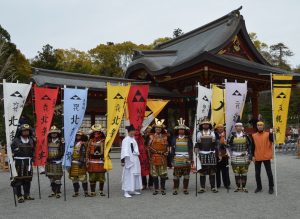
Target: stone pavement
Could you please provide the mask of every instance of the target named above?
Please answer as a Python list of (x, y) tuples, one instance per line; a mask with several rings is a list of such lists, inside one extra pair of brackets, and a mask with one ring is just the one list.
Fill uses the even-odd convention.
[[(116, 218), (120, 219), (127, 218), (230, 218), (300, 218), (300, 161), (293, 156), (289, 155), (277, 155), (278, 185), (278, 197), (268, 194), (268, 184), (264, 168), (262, 166), (262, 172), (263, 192), (258, 194), (254, 194), (255, 187), (254, 164), (250, 165), (248, 179), (248, 185), (249, 193), (234, 193), (232, 188), (228, 194), (226, 189), (221, 188), (217, 194), (209, 192), (195, 196), (195, 175), (191, 174), (190, 195), (185, 195), (181, 192), (176, 196), (172, 196), (172, 170), (169, 170), (169, 179), (167, 182), (167, 196), (158, 195), (153, 196), (151, 191), (143, 191), (142, 195), (127, 199), (123, 198), (121, 191), (121, 169), (119, 160), (114, 160), (114, 168), (110, 173), (110, 198), (98, 196), (94, 198), (86, 198), (82, 195), (76, 199), (71, 196), (73, 194), (71, 181), (66, 178), (67, 200), (65, 203), (64, 199), (48, 198), (50, 192), (49, 181), (44, 175), (41, 175), (41, 182), (42, 200), (38, 199), (37, 177), (35, 173), (32, 185), (32, 195), (37, 199), (33, 201), (28, 201), (15, 207), (13, 201), (12, 190), (9, 185), (9, 173), (0, 173), (0, 218), (33, 218)], [(235, 181), (231, 170), (230, 169), (231, 182)], [(273, 167), (272, 165), (274, 175), (274, 164)]]

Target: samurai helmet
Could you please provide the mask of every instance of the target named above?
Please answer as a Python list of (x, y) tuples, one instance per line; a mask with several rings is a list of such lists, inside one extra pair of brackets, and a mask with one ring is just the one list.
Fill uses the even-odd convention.
[(163, 128), (161, 129), (165, 128), (165, 125), (163, 124), (165, 120), (164, 119), (158, 120), (160, 119), (155, 118), (155, 123), (154, 127), (157, 128)]
[(258, 120), (257, 125), (264, 125), (264, 122), (263, 121), (259, 121)]
[(102, 124), (95, 124), (91, 127), (92, 133), (95, 132), (100, 132), (104, 133), (105, 131), (105, 129), (100, 125)]
[(20, 131), (30, 130), (30, 125), (28, 124), (22, 124), (19, 128)]
[(82, 136), (86, 134), (81, 130), (78, 130), (76, 134), (77, 135), (79, 135)]
[(212, 125), (210, 119), (209, 121), (208, 117), (204, 117), (202, 120), (198, 120), (200, 121), (200, 125), (202, 125), (207, 124)]
[(179, 118), (181, 119), (177, 120), (178, 122), (178, 126), (175, 126), (174, 129), (177, 130), (181, 129), (185, 130), (189, 130), (189, 126), (188, 128), (185, 124), (185, 120), (182, 119), (184, 118)]
[(48, 134), (55, 133), (61, 134), (60, 133), (62, 132), (54, 125), (52, 126), (51, 127), (48, 133)]
[(209, 129), (212, 129), (212, 124), (210, 120), (209, 121), (208, 117), (205, 117), (201, 120), (199, 120), (199, 129), (202, 130), (203, 129), (203, 125), (206, 124), (210, 125), (209, 126)]

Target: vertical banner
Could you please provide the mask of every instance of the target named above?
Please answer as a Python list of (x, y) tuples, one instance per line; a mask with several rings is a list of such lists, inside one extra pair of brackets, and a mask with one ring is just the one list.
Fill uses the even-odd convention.
[(234, 129), (235, 122), (239, 119), (242, 113), (245, 104), (247, 92), (247, 82), (244, 83), (230, 82), (225, 81), (225, 88), (226, 92), (225, 97), (226, 107), (225, 105), (226, 113), (225, 119), (226, 121), (226, 136), (227, 138)]
[(217, 86), (218, 85), (213, 84), (212, 87), (212, 101), (211, 105), (212, 115), (212, 121), (213, 125), (222, 124), (224, 125), (225, 123), (225, 89), (222, 89)]
[(129, 91), (127, 103), (129, 116), (130, 124), (132, 124), (137, 131), (135, 137), (136, 140), (138, 144), (139, 150), (140, 155), (139, 156), (141, 167), (141, 175), (144, 176), (149, 175), (150, 171), (150, 167), (148, 158), (148, 154), (144, 144), (144, 140), (141, 134), (142, 122), (143, 124), (145, 114), (146, 106), (148, 95), (149, 89), (149, 85), (134, 85), (130, 87), (130, 91)]
[(9, 162), (11, 166), (12, 176), (13, 177), (17, 176), (17, 174), (12, 156), (11, 144), (16, 134), (17, 129), (19, 122), (20, 117), (22, 113), (23, 108), (32, 85), (31, 84), (15, 83), (6, 83), (5, 78), (3, 81), (3, 88), (4, 106), (5, 126), (6, 134), (7, 154)]
[(34, 86), (35, 113), (36, 115), (36, 126), (35, 124), (36, 132), (36, 142), (35, 155), (34, 166), (43, 166), (46, 164), (46, 160), (48, 156), (48, 144), (47, 140), (48, 132), (50, 128), (52, 121), (53, 117), (58, 94), (59, 88), (51, 89), (53, 88), (48, 88), (38, 87)]
[(274, 75), (272, 76), (273, 82), (273, 92), (272, 90), (273, 96), (272, 95), (273, 101), (273, 121), (275, 132), (275, 144), (283, 144), (285, 141), (285, 137), (287, 121), (289, 105), (292, 83), (293, 76), (283, 75)]
[(82, 123), (85, 114), (87, 103), (87, 99), (88, 89), (81, 89), (65, 88), (64, 91), (64, 129), (65, 147), (65, 151), (63, 159), (63, 167), (67, 168), (71, 167), (71, 160), (73, 152), (76, 134)]
[(197, 105), (195, 123), (194, 125), (193, 138), (194, 143), (196, 143), (196, 137), (197, 123), (198, 125), (199, 120), (203, 120), (206, 117), (208, 117), (209, 113), (212, 95), (212, 93), (211, 89), (201, 86), (199, 82), (197, 86), (198, 88)]
[(109, 152), (111, 148), (113, 142), (119, 129), (124, 114), (126, 103), (127, 98), (130, 87), (130, 85), (126, 86), (114, 86), (109, 83), (107, 83), (107, 133), (105, 141), (104, 156), (104, 167), (107, 171), (112, 169), (112, 163), (109, 157)]
[[(198, 88), (197, 105), (195, 121), (193, 133), (193, 145), (197, 144), (196, 143), (197, 131), (199, 120), (203, 120), (206, 117), (208, 117), (211, 103), (212, 93), (211, 89), (201, 86), (199, 82), (197, 86)], [(198, 155), (197, 156), (194, 152), (194, 163), (195, 167), (193, 168), (197, 167), (197, 171), (201, 169), (201, 164)]]
[(198, 82), (198, 92), (197, 109), (197, 121), (204, 119), (206, 116), (207, 118), (209, 114), (211, 101), (212, 97), (212, 93), (211, 89), (201, 86)]
[(145, 112), (145, 116), (144, 120), (142, 124), (142, 128), (141, 130), (143, 133), (146, 129), (152, 122), (162, 110), (166, 105), (169, 101), (170, 100), (154, 99), (148, 99), (147, 102), (147, 107), (151, 110)]

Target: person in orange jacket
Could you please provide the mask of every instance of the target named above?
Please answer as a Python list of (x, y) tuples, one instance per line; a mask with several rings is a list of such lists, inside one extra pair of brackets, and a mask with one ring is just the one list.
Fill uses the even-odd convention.
[(264, 129), (264, 123), (260, 121), (257, 123), (257, 127), (258, 131), (252, 135), (253, 141), (254, 142), (253, 147), (253, 162), (255, 162), (255, 172), (257, 187), (255, 191), (255, 193), (261, 192), (262, 190), (261, 175), (261, 164), (263, 163), (265, 167), (268, 178), (269, 184), (269, 194), (273, 194), (274, 192), (274, 183), (273, 176), (271, 168), (271, 160), (273, 157), (273, 147), (272, 149), (273, 136), (272, 132), (266, 132)]

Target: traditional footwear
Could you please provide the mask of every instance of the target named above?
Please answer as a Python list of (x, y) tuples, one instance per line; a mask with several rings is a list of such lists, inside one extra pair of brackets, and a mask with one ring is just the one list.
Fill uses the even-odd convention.
[(131, 198), (132, 197), (128, 192), (124, 192), (124, 197), (127, 198)]
[(184, 190), (183, 192), (186, 196), (187, 195), (189, 194), (188, 190)]
[(58, 193), (54, 196), (58, 199), (62, 196), (60, 195), (62, 194)]
[(106, 196), (106, 193), (105, 195), (103, 191), (100, 191), (99, 194), (101, 196)]
[(237, 187), (234, 191), (234, 192), (238, 192), (242, 190), (241, 188)]
[(157, 195), (159, 193), (156, 189), (153, 193), (153, 195)]
[(80, 195), (78, 194), (80, 193), (76, 192), (71, 196), (74, 197), (78, 197)]
[(242, 189), (243, 192), (248, 193), (247, 187), (246, 189), (245, 187), (243, 188)]
[(211, 191), (214, 193), (218, 193), (218, 190), (216, 188), (212, 188)]
[(134, 195), (141, 195), (141, 193), (136, 191), (135, 191), (130, 194)]
[(89, 197), (95, 197), (96, 196), (96, 192), (91, 192), (89, 195)]
[(165, 190), (162, 190), (161, 193), (162, 195), (166, 195), (166, 194)]
[(177, 190), (174, 190), (173, 193), (173, 195), (177, 195), (178, 194)]
[(36, 200), (32, 197), (28, 196), (24, 196), (24, 199), (27, 200)]
[(203, 188), (199, 188), (201, 189), (197, 192), (200, 193), (204, 193), (205, 191), (205, 189)]
[(255, 191), (255, 193), (258, 193), (262, 191), (262, 189), (256, 188)]
[(48, 197), (50, 198), (55, 196), (55, 193), (51, 193)]
[(273, 187), (269, 188), (269, 194), (273, 194), (274, 193), (274, 189), (272, 188)]
[(24, 202), (24, 198), (25, 197), (21, 196), (17, 198), (18, 202), (19, 203), (23, 203)]

